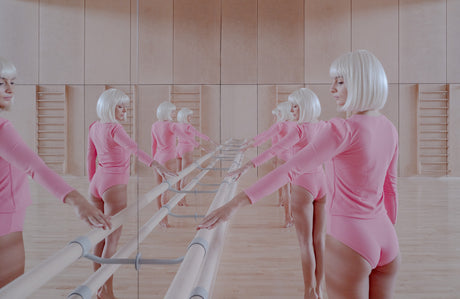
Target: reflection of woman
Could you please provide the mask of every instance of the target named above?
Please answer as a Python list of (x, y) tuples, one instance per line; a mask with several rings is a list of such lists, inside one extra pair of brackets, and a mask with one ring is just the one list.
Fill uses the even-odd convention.
[[(190, 124), (193, 111), (187, 108), (182, 108), (177, 115), (177, 122), (178, 122), (175, 126), (175, 131), (177, 134), (177, 141), (178, 141), (176, 149), (177, 153), (177, 161), (178, 171), (181, 171), (190, 165), (193, 161), (193, 152), (194, 148), (201, 145), (196, 141), (195, 136), (207, 141), (210, 141), (210, 138), (197, 130)], [(187, 181), (185, 179), (181, 181), (181, 188), (187, 185)]]
[[(397, 131), (391, 122), (379, 112), (386, 102), (388, 92), (387, 79), (382, 65), (373, 54), (365, 50), (359, 50), (342, 55), (333, 63), (330, 70), (333, 81), (331, 90), (339, 109), (353, 114), (349, 119), (334, 119), (326, 123), (307, 146), (286, 163), (264, 177), (251, 187), (240, 193), (228, 203), (205, 218), (199, 228), (212, 228), (219, 222), (228, 220), (239, 207), (254, 202), (294, 178), (328, 161), (328, 180), (332, 194), (328, 208), (326, 247), (326, 278), (329, 298), (391, 298), (394, 292), (397, 273), (400, 261), (398, 240), (394, 226), (397, 210), (397, 174), (398, 140)], [(255, 194), (254, 192), (269, 181), (273, 182), (270, 189), (265, 187), (265, 194)]]
[[(152, 155), (154, 160), (161, 164), (166, 166), (171, 171), (176, 171), (176, 135), (174, 129), (175, 125), (172, 118), (172, 114), (176, 109), (175, 105), (169, 102), (163, 102), (158, 106), (156, 114), (158, 120), (153, 124), (151, 129), (152, 143)], [(167, 198), (168, 194), (166, 192), (157, 198), (157, 202), (158, 208), (167, 203), (168, 199)], [(166, 216), (161, 222), (160, 225), (164, 227), (168, 227), (168, 221)], [(155, 179), (157, 184), (161, 184), (163, 178), (158, 174)]]
[[(271, 138), (271, 145), (274, 146), (283, 138), (292, 132), (294, 132), (296, 128), (296, 123), (292, 121), (293, 117), (291, 110), (291, 102), (281, 102), (271, 111), (275, 118), (275, 123), (267, 130), (261, 133), (248, 142), (247, 146), (242, 150), (244, 151), (251, 147), (255, 147), (261, 145)], [(280, 205), (285, 207), (285, 226), (288, 227), (292, 226), (292, 219), (290, 201), (291, 203), (291, 195), (290, 184), (287, 184), (278, 189)], [(290, 148), (277, 153), (274, 159), (274, 166), (277, 167), (289, 159), (292, 154)]]
[[(109, 219), (96, 209), (79, 193), (62, 180), (58, 175), (48, 168), (35, 152), (28, 147), (8, 120), (0, 118), (0, 266), (0, 288), (24, 273), (25, 259), (24, 244), (22, 235), (26, 207), (31, 204), (27, 175), (29, 175), (54, 195), (65, 203), (73, 205), (80, 218), (94, 227), (110, 228), (111, 225)], [(0, 111), (8, 111), (12, 104), (14, 96), (14, 83), (16, 76), (16, 67), (11, 63), (0, 56)]]
[[(326, 196), (326, 178), (321, 164), (316, 169), (300, 175), (292, 180), (291, 194), (292, 212), (300, 247), (306, 297), (311, 298), (315, 294), (321, 298), (325, 288), (324, 253), (326, 218), (325, 210)], [(314, 139), (316, 134), (325, 123), (319, 122), (318, 118), (321, 112), (321, 108), (317, 95), (307, 88), (302, 88), (290, 94), (288, 99), (292, 106), (293, 117), (298, 123), (297, 127), (283, 138), (275, 145), (247, 163), (239, 169), (228, 174), (233, 176), (243, 172), (248, 168), (260, 165), (278, 153), (290, 150), (294, 155), (306, 146), (310, 140)]]
[[(129, 178), (130, 156), (135, 153), (141, 162), (148, 166), (153, 166), (161, 173), (170, 173), (164, 167), (155, 161), (146, 153), (138, 149), (137, 145), (129, 136), (119, 122), (126, 120), (127, 106), (130, 100), (128, 96), (116, 89), (110, 89), (103, 92), (97, 101), (97, 113), (100, 120), (93, 123), (89, 127), (88, 150), (88, 174), (90, 181), (90, 192), (93, 203), (98, 209), (108, 215), (114, 215), (127, 207), (127, 186)], [(110, 258), (116, 251), (122, 228), (122, 226), (108, 236), (105, 241), (98, 243), (95, 247), (95, 255)], [(98, 298), (114, 298), (113, 289), (113, 275), (101, 288), (98, 292)], [(99, 269), (100, 264), (94, 263), (94, 270)]]

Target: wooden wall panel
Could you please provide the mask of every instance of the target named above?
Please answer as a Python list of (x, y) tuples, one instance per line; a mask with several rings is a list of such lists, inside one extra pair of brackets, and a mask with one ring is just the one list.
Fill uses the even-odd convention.
[(423, 1), (423, 4), (416, 0), (400, 0), (400, 27), (399, 42), (400, 46), (399, 61), (400, 83), (446, 83), (446, 1)]
[(173, 0), (143, 0), (140, 1), (139, 14), (140, 14), (139, 27), (139, 83), (144, 84), (172, 84), (173, 58)]
[(130, 84), (131, 45), (130, 16), (130, 2), (122, 0), (101, 0), (99, 1), (86, 1), (85, 14), (85, 83), (90, 84)]
[(9, 112), (1, 111), (1, 117), (4, 118), (9, 119), (29, 147), (36, 152), (36, 140), (35, 142), (36, 134), (36, 85), (17, 85), (15, 88), (15, 97), (14, 102)]
[[(388, 90), (388, 98), (386, 103), (384, 107), (381, 111), (381, 113), (385, 115), (394, 125), (398, 130), (399, 126), (399, 89), (397, 84), (390, 84)], [(415, 109), (414, 112), (415, 114)]]
[(85, 156), (86, 158), (85, 152), (87, 151), (85, 138), (87, 129), (85, 126), (85, 111), (84, 90), (83, 86), (74, 85), (74, 86), (67, 86), (68, 98), (68, 136), (67, 134), (68, 142), (68, 157), (67, 161), (68, 171), (68, 175), (85, 176), (85, 167), (86, 163)]
[(398, 0), (390, 0), (386, 1), (376, 0), (352, 0), (352, 46), (353, 50), (360, 49), (367, 49), (376, 55), (384, 66), (389, 82), (394, 83), (398, 83)]
[(258, 2), (258, 78), (259, 84), (277, 84), (300, 83), (304, 83), (304, 41), (305, 37), (304, 30), (304, 0), (266, 0)]
[(460, 27), (459, 23), (460, 7), (460, 1), (454, 0), (447, 0), (447, 83), (459, 83), (460, 81), (460, 39)]
[(174, 84), (216, 84), (220, 83), (220, 32), (221, 12), (220, 1), (206, 0), (199, 1), (179, 0), (174, 0), (174, 25), (173, 68)]
[[(153, 123), (157, 121), (156, 113), (158, 105), (169, 99), (169, 85), (140, 85), (138, 88), (138, 106), (137, 108), (138, 116), (136, 120), (137, 134), (137, 142), (140, 148), (150, 155), (152, 154), (151, 145), (151, 128)], [(136, 168), (138, 176), (152, 176), (154, 171), (138, 161)]]
[(460, 116), (458, 112), (460, 111), (460, 84), (454, 84), (450, 86), (450, 100), (449, 104), (450, 106), (449, 110), (448, 127), (448, 140), (449, 138), (448, 147), (449, 145), (448, 158), (449, 168), (451, 171), (449, 175), (452, 176), (460, 176), (460, 134), (457, 132), (460, 127)]
[(64, 2), (57, 0), (42, 0), (40, 3), (40, 22), (39, 71), (39, 80), (40, 84), (82, 84), (84, 81), (84, 0), (72, 0)]
[(222, 84), (253, 84), (257, 83), (257, 31), (258, 26), (257, 21), (257, 0), (227, 0), (222, 2), (222, 31), (221, 68)]
[(221, 85), (221, 130), (222, 142), (230, 138), (247, 138), (254, 137), (257, 133), (257, 118), (253, 116), (257, 115), (257, 86), (253, 85)]
[(305, 58), (305, 82), (309, 84), (322, 83), (330, 83), (329, 68), (333, 60), (342, 54), (351, 50), (351, 1), (346, 1), (324, 0), (323, 1), (313, 0), (306, 0), (305, 3)]
[(413, 176), (417, 175), (417, 114), (416, 110), (417, 100), (417, 86), (414, 84), (401, 84), (399, 90), (399, 169), (399, 176)]
[(203, 85), (202, 88), (201, 118), (201, 127), (202, 133), (206, 134), (208, 137), (218, 144), (227, 140), (221, 140), (221, 120), (220, 116), (221, 106), (221, 97), (220, 93), (221, 89), (219, 85)]
[(18, 72), (18, 77), (16, 83), (21, 84), (38, 84), (38, 38), (39, 34), (38, 23), (38, 0), (23, 1), (9, 0), (2, 0), (0, 3), (0, 56), (10, 60), (15, 64)]

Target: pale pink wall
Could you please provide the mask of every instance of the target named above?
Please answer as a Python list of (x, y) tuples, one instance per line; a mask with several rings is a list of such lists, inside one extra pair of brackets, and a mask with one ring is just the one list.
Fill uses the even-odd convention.
[[(140, 0), (138, 9), (136, 0), (61, 1), (55, 0), (1, 0), (0, 8), (0, 54), (14, 61), (18, 69), (18, 96), (14, 111), (4, 115), (14, 120), (26, 111), (31, 115), (28, 122), (15, 122), (28, 143), (34, 146), (34, 126), (35, 84), (68, 84), (71, 112), (69, 119), (71, 136), (69, 166), (72, 174), (82, 175), (86, 172), (82, 160), (86, 155), (86, 138), (88, 125), (96, 119), (95, 104), (105, 85), (139, 85), (137, 125), (140, 147), (148, 150), (152, 110), (168, 95), (169, 86), (176, 84), (202, 86), (202, 131), (218, 142), (230, 137), (251, 137), (267, 128), (273, 122), (271, 113), (276, 101), (276, 86), (296, 88), (302, 86), (310, 87), (319, 95), (323, 108), (322, 119), (338, 115), (329, 93), (329, 64), (340, 54), (357, 48), (367, 48), (377, 55), (385, 67), (390, 85), (388, 105), (382, 110), (398, 128), (400, 136), (400, 176), (416, 175), (416, 83), (452, 83), (450, 127), (456, 129), (460, 78), (460, 18), (460, 5), (458, 1), (378, 0), (223, 0), (219, 1), (165, 0)], [(460, 141), (458, 134), (450, 134), (451, 152), (458, 152)], [(460, 159), (451, 154), (452, 174), (460, 175)], [(139, 174), (147, 175), (151, 171), (139, 166)], [(261, 168), (261, 174), (270, 168)]]

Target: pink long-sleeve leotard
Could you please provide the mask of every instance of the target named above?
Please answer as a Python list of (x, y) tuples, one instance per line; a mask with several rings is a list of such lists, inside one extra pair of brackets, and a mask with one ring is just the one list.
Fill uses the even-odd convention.
[[(4, 214), (23, 213), (26, 207), (31, 204), (31, 199), (27, 177), (28, 174), (37, 182), (43, 186), (54, 195), (62, 201), (68, 193), (75, 190), (58, 175), (47, 167), (40, 157), (28, 147), (14, 128), (10, 121), (0, 118), (0, 214), (0, 218)], [(11, 230), (6, 227), (0, 227), (0, 235), (4, 235), (14, 231), (22, 230), (23, 217), (21, 222), (17, 230)]]
[(334, 119), (326, 123), (319, 131), (309, 145), (300, 151), (287, 162), (262, 178), (255, 184), (244, 191), (253, 203), (259, 199), (275, 191), (280, 187), (306, 171), (314, 169), (323, 163), (329, 161), (328, 166), (332, 177), (328, 177), (331, 193), (328, 208), (328, 219), (327, 232), (332, 236), (360, 254), (374, 267), (386, 264), (394, 260), (399, 253), (399, 247), (394, 225), (397, 212), (397, 172), (398, 140), (397, 131), (391, 122), (384, 116), (355, 115), (346, 120), (340, 119)]
[[(89, 126), (87, 167), (90, 184), (90, 193), (97, 198), (102, 198), (103, 193), (110, 187), (121, 184), (127, 184), (129, 179), (130, 160), (131, 154), (136, 154), (139, 160), (146, 165), (150, 166), (154, 159), (140, 149), (139, 150), (137, 145), (128, 135), (121, 124), (117, 123), (104, 123), (97, 121)], [(98, 161), (98, 167), (96, 167), (96, 157)]]
[(195, 129), (191, 124), (187, 123), (176, 123), (174, 129), (174, 130), (177, 135), (177, 141), (178, 141), (176, 149), (177, 153), (177, 157), (182, 158), (184, 154), (193, 151), (195, 147), (199, 146), (199, 143), (195, 139), (196, 136), (207, 141), (211, 140), (209, 137)]
[[(312, 123), (306, 122), (298, 124), (292, 129), (281, 139), (274, 145), (255, 158), (251, 160), (255, 166), (259, 166), (280, 153), (289, 153), (288, 160), (299, 151), (308, 145), (308, 144), (322, 128), (320, 127), (325, 125), (325, 122), (321, 121)], [(320, 198), (326, 195), (327, 188), (326, 183), (326, 179), (322, 165), (320, 165), (314, 169), (306, 171), (292, 180), (292, 184), (303, 187), (311, 193), (314, 199)]]
[(176, 124), (170, 121), (158, 121), (153, 123), (151, 131), (152, 139), (152, 155), (155, 160), (160, 163), (163, 164), (172, 159), (176, 158), (176, 141), (175, 126)]
[[(272, 145), (276, 144), (284, 137), (296, 128), (297, 123), (292, 121), (281, 121), (283, 122), (278, 122), (274, 124), (267, 130), (261, 133), (253, 138), (254, 143), (253, 144), (254, 146), (258, 146), (262, 144), (271, 138)], [(277, 153), (277, 157), (283, 161), (287, 161), (291, 154), (290, 150), (288, 150)]]

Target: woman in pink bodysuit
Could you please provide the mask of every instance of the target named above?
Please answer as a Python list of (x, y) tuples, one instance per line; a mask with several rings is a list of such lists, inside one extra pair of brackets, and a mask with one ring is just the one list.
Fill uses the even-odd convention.
[[(31, 203), (31, 198), (28, 184), (27, 175), (31, 177), (63, 202), (74, 206), (78, 216), (93, 227), (111, 228), (111, 224), (109, 219), (91, 205), (81, 194), (71, 187), (59, 176), (47, 167), (37, 154), (27, 146), (9, 120), (0, 117), (0, 266), (0, 288), (24, 273), (25, 257), (23, 234), (23, 227), (26, 209)], [(0, 56), (0, 111), (6, 111), (10, 110), (14, 97), (14, 83), (16, 76), (16, 69), (12, 63)]]
[[(326, 225), (326, 213), (325, 209), (326, 199), (326, 178), (321, 165), (307, 173), (304, 173), (292, 180), (291, 194), (292, 212), (300, 247), (305, 290), (305, 297), (309, 298), (314, 297), (315, 292), (320, 299), (325, 292), (324, 252)], [(289, 133), (275, 145), (233, 172), (229, 172), (230, 176), (239, 176), (249, 168), (259, 166), (280, 152), (287, 151), (294, 155), (306, 146), (314, 137), (325, 123), (317, 120), (322, 110), (317, 95), (307, 88), (302, 88), (289, 95), (288, 99), (292, 107), (292, 112), (297, 123), (297, 127)]]
[[(152, 155), (154, 160), (164, 165), (170, 170), (176, 172), (176, 139), (177, 135), (175, 132), (175, 123), (173, 122), (172, 113), (176, 110), (176, 106), (169, 102), (163, 102), (158, 106), (156, 114), (158, 121), (153, 124), (151, 129), (152, 143)], [(167, 191), (157, 198), (158, 209), (168, 202), (168, 191)], [(165, 216), (159, 224), (164, 227), (169, 227), (168, 220)], [(161, 184), (163, 180), (162, 176), (157, 175), (155, 179), (157, 184)]]
[[(267, 130), (261, 133), (248, 142), (248, 144), (241, 150), (245, 151), (249, 148), (259, 146), (271, 138), (271, 145), (274, 146), (283, 138), (295, 130), (296, 126), (296, 122), (293, 122), (293, 115), (291, 111), (291, 103), (287, 102), (283, 102), (278, 104), (276, 108), (271, 111), (275, 118), (275, 123)], [(291, 195), (290, 184), (286, 184), (285, 186), (281, 187), (278, 191), (279, 202), (280, 206), (284, 206), (285, 212), (285, 223), (286, 227), (292, 226), (291, 205)], [(291, 154), (290, 148), (286, 150), (278, 152), (276, 156), (273, 164), (275, 168), (283, 164), (290, 158)]]
[[(100, 120), (93, 123), (89, 126), (87, 165), (90, 184), (89, 189), (93, 203), (98, 209), (111, 217), (127, 207), (127, 185), (129, 180), (130, 158), (132, 154), (136, 154), (141, 162), (150, 167), (155, 167), (161, 175), (166, 174), (175, 175), (155, 161), (147, 154), (138, 148), (137, 144), (131, 139), (119, 122), (126, 120), (127, 106), (130, 100), (128, 96), (119, 90), (115, 89), (110, 89), (103, 92), (97, 101), (97, 113)], [(112, 233), (103, 241), (97, 244), (94, 249), (95, 255), (105, 258), (110, 258), (116, 251), (122, 228), (122, 226)], [(98, 291), (97, 298), (114, 298), (113, 289), (113, 275)], [(100, 268), (100, 264), (94, 262), (93, 266), (95, 271)]]
[(396, 275), (400, 264), (399, 245), (394, 225), (396, 221), (397, 207), (397, 175), (398, 137), (396, 129), (392, 123), (379, 112), (386, 102), (388, 93), (388, 85), (383, 66), (373, 54), (365, 50), (359, 50), (342, 55), (331, 64), (330, 74), (333, 78), (331, 92), (335, 99), (339, 110), (353, 113), (349, 119), (333, 119), (325, 123), (306, 147), (301, 150), (286, 163), (265, 176), (252, 186), (240, 193), (225, 205), (209, 214), (197, 228), (212, 228), (220, 222), (228, 220), (240, 207), (256, 201), (307, 171), (314, 169), (327, 161), (327, 173), (331, 200), (327, 205), (326, 270), (327, 291), (329, 298), (351, 298), (355, 299), (374, 298), (392, 298), (395, 289)]
[[(177, 115), (177, 122), (175, 125), (174, 130), (177, 135), (177, 145), (176, 149), (177, 155), (177, 171), (179, 172), (189, 166), (193, 161), (193, 151), (196, 147), (200, 146), (202, 149), (206, 150), (196, 141), (195, 137), (198, 137), (204, 140), (209, 141), (214, 145), (216, 144), (211, 141), (209, 137), (202, 133), (197, 130), (190, 124), (193, 111), (187, 108), (182, 108)], [(185, 177), (180, 183), (180, 187), (181, 189), (188, 184), (188, 180)], [(187, 205), (184, 197), (184, 199), (179, 203), (183, 205)]]

